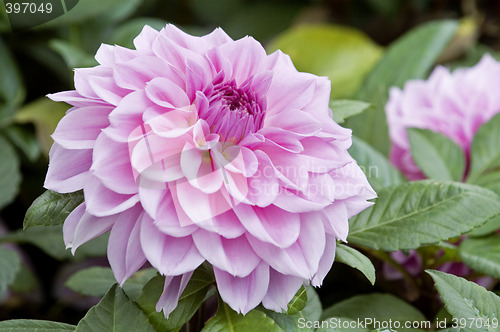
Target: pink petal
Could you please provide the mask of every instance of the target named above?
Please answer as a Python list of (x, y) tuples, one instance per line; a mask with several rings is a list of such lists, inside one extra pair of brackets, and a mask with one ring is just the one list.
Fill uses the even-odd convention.
[(212, 75), (211, 68), (204, 68), (194, 61), (187, 59), (186, 74), (185, 79), (186, 93), (192, 103), (196, 98), (196, 93), (201, 91), (205, 91), (206, 87), (213, 81)]
[(131, 163), (134, 169), (134, 176), (136, 177), (140, 175), (151, 180), (155, 180), (161, 183), (172, 181), (182, 178), (183, 174), (180, 165), (180, 158), (182, 149), (184, 142), (184, 138), (176, 138), (172, 139), (161, 137), (155, 134), (148, 134), (136, 144), (131, 152)]
[(338, 141), (329, 142), (324, 139), (316, 137), (308, 137), (300, 141), (304, 149), (302, 153), (296, 158), (302, 163), (304, 168), (311, 172), (320, 173), (325, 173), (344, 166), (350, 162), (352, 158), (348, 155), (347, 150), (350, 146), (351, 139), (347, 140), (345, 145)]
[(92, 150), (69, 150), (62, 147), (56, 143), (54, 143), (50, 150), (49, 155), (50, 161), (44, 185), (45, 188), (61, 193), (68, 193), (77, 191), (83, 188), (85, 182), (88, 176), (88, 171), (91, 165), (92, 159)]
[(248, 200), (258, 207), (266, 207), (273, 203), (280, 191), (280, 185), (276, 174), (269, 160), (266, 155), (266, 159), (259, 159), (258, 168), (257, 172), (253, 176), (248, 179)]
[(109, 125), (108, 115), (112, 109), (111, 107), (103, 106), (80, 107), (66, 114), (60, 121), (52, 137), (56, 143), (65, 148), (72, 149), (86, 149), (93, 148), (95, 142), (101, 131)]
[(316, 274), (321, 256), (322, 257), (325, 247), (325, 234), (321, 218), (307, 215), (301, 215), (301, 228), (299, 237), (296, 243), (285, 249), (281, 249), (269, 243), (263, 242), (252, 236), (247, 236), (250, 244), (257, 254), (276, 271), (286, 275), (290, 275), (305, 279), (310, 279)]
[(128, 61), (136, 57), (144, 55), (149, 55), (150, 52), (145, 52), (134, 50), (117, 45), (114, 45), (114, 53), (115, 63), (124, 62)]
[(84, 194), (88, 212), (96, 216), (108, 216), (122, 212), (134, 206), (139, 200), (138, 194), (128, 195), (119, 194), (105, 187), (97, 177), (93, 176), (88, 176), (84, 185)]
[(257, 172), (258, 166), (258, 159), (253, 151), (243, 146), (231, 146), (224, 149), (224, 155), (229, 157), (227, 157), (228, 164), (223, 167), (231, 172), (236, 173), (242, 173), (246, 177), (251, 177)]
[[(274, 181), (273, 177), (279, 179), (282, 185), (287, 188), (291, 188), (295, 189), (300, 190), (300, 187), (299, 187), (289, 179), (282, 173), (283, 169), (278, 169), (273, 163), (268, 154), (258, 149), (255, 153), (260, 163), (264, 164), (263, 165), (263, 175), (270, 178), (271, 181)], [(275, 150), (273, 151), (269, 151), (269, 153), (281, 153)]]
[(282, 65), (279, 65), (279, 69), (275, 68), (279, 74), (275, 74), (267, 95), (267, 107), (269, 116), (273, 116), (275, 114), (292, 110), (297, 110), (301, 109), (309, 103), (315, 97), (314, 93), (316, 86), (315, 80), (289, 69)]
[(272, 149), (278, 153), (288, 152), (297, 153), (301, 153), (304, 149), (300, 141), (300, 135), (296, 135), (288, 131), (286, 131), (280, 128), (268, 127), (264, 127), (258, 132), (265, 136), (266, 139), (264, 143), (259, 146), (260, 150), (267, 151), (266, 149)]
[(325, 231), (329, 234), (333, 235), (337, 238), (345, 242), (347, 242), (348, 231), (349, 227), (348, 218), (348, 212), (344, 202), (340, 200), (339, 201), (335, 201), (323, 211), (317, 213), (321, 213), (324, 223)]
[(186, 33), (174, 25), (172, 24), (168, 24), (160, 33), (162, 37), (166, 37), (177, 45), (188, 50), (191, 50), (199, 54), (204, 52), (208, 48), (213, 47), (208, 42), (207, 38), (203, 37), (194, 36)]
[(147, 214), (143, 214), (141, 224), (141, 240), (142, 248), (146, 257), (153, 267), (154, 267), (163, 275), (171, 276), (183, 274), (195, 270), (205, 259), (201, 256), (196, 247), (193, 240), (190, 236), (179, 238), (166, 235), (160, 231), (153, 220)]
[(152, 101), (158, 105), (171, 109), (180, 108), (185, 107), (190, 105), (190, 101), (185, 92), (181, 87), (171, 80), (163, 77), (156, 77), (147, 83), (145, 90), (148, 97)]
[(214, 267), (214, 272), (219, 292), (222, 300), (230, 306), (234, 310), (239, 313), (245, 314), (257, 306), (263, 299), (268, 289), (270, 277), (269, 274), (269, 267), (266, 263), (261, 263), (247, 276), (242, 278), (240, 277), (234, 276), (225, 271)]
[[(242, 202), (249, 203), (247, 199), (248, 195), (248, 185), (247, 178), (241, 174), (228, 172), (221, 168), (222, 177), (224, 181), (224, 186), (230, 196), (229, 198), (230, 200), (231, 208), (238, 204)], [(222, 192), (226, 192), (223, 189)]]
[[(329, 103), (329, 98), (312, 98), (309, 103), (302, 108), (305, 112), (312, 113), (321, 114), (330, 116)], [(305, 74), (315, 79), (315, 89), (314, 96), (329, 96), (332, 88), (330, 80), (326, 77), (321, 77), (315, 76), (311, 74)]]
[[(75, 69), (74, 82), (75, 88), (78, 94), (84, 97), (92, 99), (103, 99), (98, 96), (90, 84), (90, 79), (93, 77), (110, 77), (112, 72), (111, 68), (102, 66), (99, 66), (91, 68), (79, 68)], [(110, 102), (104, 101), (108, 104)]]
[(71, 248), (72, 253), (74, 254), (78, 247), (87, 242), (103, 234), (111, 229), (118, 216), (114, 215), (106, 217), (96, 217), (85, 211), (85, 203), (82, 203), (72, 211), (65, 221), (63, 228), (64, 240), (67, 248)]
[[(189, 131), (193, 129), (194, 114), (190, 112), (183, 109), (177, 109), (164, 112), (164, 111), (160, 114), (147, 119), (147, 123), (151, 128), (153, 132), (162, 137), (170, 138), (174, 138), (183, 135)], [(144, 118), (149, 117), (150, 112), (149, 111), (153, 112), (157, 108), (152, 108), (144, 113)]]
[(67, 91), (52, 94), (48, 94), (47, 97), (54, 101), (59, 102), (65, 102), (73, 106), (77, 107), (100, 106), (108, 106), (109, 104), (99, 99), (93, 99), (85, 97), (81, 95), (75, 90)]
[(113, 77), (104, 77), (95, 76), (91, 77), (88, 77), (88, 84), (98, 97), (107, 102), (113, 105), (118, 105), (121, 100), (124, 96), (130, 92), (130, 91), (117, 86)]
[(97, 51), (95, 57), (99, 64), (106, 66), (111, 66), (115, 63), (114, 52), (115, 47), (111, 45), (105, 44), (101, 44), (101, 45)]
[(292, 190), (282, 189), (274, 201), (273, 204), (280, 208), (289, 212), (296, 213), (302, 213), (307, 212), (318, 211), (322, 210), (332, 203), (330, 201), (322, 200), (321, 202), (317, 202), (310, 200), (306, 198), (298, 192)]
[(324, 253), (319, 262), (318, 268), (316, 273), (312, 279), (311, 284), (316, 287), (321, 286), (323, 280), (330, 270), (333, 264), (335, 256), (336, 243), (336, 239), (333, 235), (326, 234), (326, 241)]
[[(264, 163), (271, 166), (268, 170), (264, 169), (268, 174), (271, 169), (275, 170), (276, 177), (280, 179), (283, 183), (284, 187), (297, 190), (306, 190), (308, 183), (309, 173), (307, 168), (302, 162), (300, 155), (301, 154), (284, 152), (281, 150), (273, 147), (271, 148), (264, 148), (259, 151), (259, 157), (264, 160), (267, 159)], [(261, 152), (263, 156), (260, 156)]]
[(205, 258), (209, 262), (215, 267), (235, 276), (242, 277), (248, 276), (259, 264), (261, 260), (255, 253), (244, 236), (232, 239), (227, 239), (213, 233), (200, 229), (192, 235), (194, 241), (199, 251)]
[(215, 233), (225, 238), (230, 239), (236, 238), (241, 236), (246, 232), (246, 228), (242, 225), (233, 210), (229, 210), (208, 220), (201, 222), (197, 223), (196, 225), (210, 232)]
[(262, 241), (270, 243), (280, 248), (287, 248), (297, 241), (300, 231), (300, 216), (297, 214), (290, 213), (272, 205), (265, 208), (252, 207), (245, 204), (241, 204), (234, 208), (235, 212), (242, 224), (248, 231), (252, 235)]
[(141, 267), (146, 262), (146, 258), (142, 250), (140, 238), (140, 226), (141, 224), (139, 220), (143, 211), (139, 204), (126, 213), (119, 214), (118, 218), (115, 222), (111, 230), (108, 245), (108, 259), (116, 280), (121, 285)]
[(120, 194), (133, 194), (137, 193), (137, 185), (135, 181), (130, 162), (129, 149), (128, 144), (115, 142), (104, 134), (97, 139), (94, 150), (92, 169), (94, 175), (101, 180), (102, 184), (113, 191)]
[(282, 274), (278, 272), (271, 268), (270, 273), (269, 287), (267, 292), (265, 296), (262, 301), (263, 306), (268, 309), (280, 312), (287, 309), (288, 303), (289, 303), (305, 281), (304, 279), (299, 278)]
[(176, 210), (171, 193), (168, 189), (155, 189), (140, 187), (139, 192), (141, 204), (145, 210), (155, 221), (156, 227), (164, 234), (175, 237), (184, 237), (190, 235), (198, 229), (197, 225), (190, 223), (181, 223), (179, 215), (179, 211)]
[(140, 50), (144, 49), (145, 50), (150, 50), (152, 49), (152, 45), (154, 41), (159, 33), (158, 31), (147, 25), (146, 24), (138, 36), (134, 38), (133, 42), (136, 49)]
[(216, 28), (213, 32), (202, 37), (202, 39), (207, 40), (211, 45), (215, 46), (219, 46), (228, 42), (230, 42), (234, 40), (229, 36), (220, 28)]
[[(208, 60), (199, 53), (193, 51), (194, 49), (184, 47), (177, 42), (183, 43), (177, 37), (175, 41), (165, 34), (160, 33), (154, 42), (152, 48), (154, 53), (165, 60), (174, 67), (184, 72), (186, 71), (187, 58), (195, 62), (204, 67), (209, 68), (210, 64)], [(199, 37), (197, 49), (203, 42)], [(189, 36), (194, 39), (197, 37)]]
[(172, 311), (177, 307), (178, 301), (180, 297), (185, 289), (193, 273), (194, 272), (190, 272), (179, 276), (166, 276), (165, 281), (164, 289), (156, 305), (156, 311), (159, 312), (163, 311), (166, 319), (167, 319)]
[(168, 78), (173, 81), (179, 86), (181, 86), (185, 84), (178, 70), (169, 65), (165, 60), (155, 56), (140, 56), (127, 61), (118, 63), (113, 66), (113, 76), (118, 86), (122, 88), (133, 90), (142, 90), (146, 87), (147, 83), (158, 77)]
[(110, 113), (109, 118), (111, 126), (105, 129), (106, 134), (115, 141), (120, 142), (132, 142), (142, 137), (146, 133), (142, 131), (143, 125), (142, 117), (144, 110), (149, 108), (155, 105), (147, 97), (144, 91), (140, 90), (138, 91), (134, 91), (123, 98), (115, 109)]
[(266, 121), (265, 119), (266, 126), (275, 127), (298, 134), (306, 136), (312, 136), (319, 132), (322, 128), (321, 122), (314, 116), (312, 114), (301, 111), (290, 111), (288, 116), (280, 116), (280, 114), (276, 114), (273, 118), (273, 116), (266, 117)]
[(194, 187), (188, 182), (178, 180), (175, 185), (176, 189), (176, 197), (180, 205), (184, 212), (194, 223), (201, 222), (210, 219), (215, 216), (225, 212), (232, 208), (228, 201), (221, 192), (219, 192), (212, 194), (207, 194)]
[(242, 84), (250, 77), (257, 73), (264, 71), (265, 67), (264, 59), (266, 59), (266, 52), (260, 43), (251, 37), (246, 37), (230, 43), (225, 43), (218, 48), (219, 54), (226, 58), (232, 64), (233, 72), (231, 78), (235, 79), (238, 85)]

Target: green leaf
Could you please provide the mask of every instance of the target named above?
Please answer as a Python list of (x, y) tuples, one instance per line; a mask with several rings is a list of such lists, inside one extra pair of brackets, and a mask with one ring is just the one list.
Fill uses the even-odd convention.
[(255, 309), (249, 312), (245, 315), (239, 314), (234, 311), (226, 304), (219, 299), (219, 306), (216, 315), (210, 319), (202, 330), (202, 332), (225, 332), (227, 331), (242, 332), (267, 331), (272, 332), (282, 332), (283, 330), (278, 326), (274, 320), (269, 317), (262, 311)]
[(163, 313), (156, 312), (156, 304), (163, 291), (165, 278), (160, 276), (155, 277), (147, 283), (142, 292), (136, 301), (142, 310), (147, 316), (150, 323), (159, 331), (172, 331), (178, 329), (191, 319), (205, 299), (206, 294), (212, 286), (214, 279), (207, 269), (202, 266), (195, 271), (192, 276), (180, 298), (177, 307), (173, 310), (168, 319), (165, 318)]
[(346, 264), (358, 270), (363, 273), (373, 286), (376, 278), (375, 273), (375, 269), (370, 259), (355, 249), (343, 244), (337, 244), (336, 251), (336, 256), (335, 261)]
[(461, 243), (459, 247), (459, 253), (462, 260), (465, 264), (477, 272), (483, 273), (495, 278), (500, 278), (500, 234), (493, 234), (484, 238), (468, 238)]
[(305, 287), (301, 286), (299, 290), (288, 304), (286, 314), (292, 315), (296, 314), (300, 311), (306, 306), (307, 300), (307, 292)]
[(2, 132), (11, 142), (25, 154), (29, 161), (34, 162), (40, 157), (41, 151), (40, 146), (37, 142), (33, 134), (21, 126), (17, 125), (13, 125), (3, 128)]
[[(322, 315), (322, 319), (327, 320), (331, 317), (339, 317), (348, 318), (354, 320), (359, 320), (365, 323), (364, 326), (358, 326), (364, 328), (373, 328), (373, 324), (374, 320), (381, 322), (392, 320), (393, 323), (397, 321), (403, 326), (404, 322), (425, 321), (425, 316), (415, 308), (404, 301), (390, 294), (384, 294), (374, 293), (366, 295), (358, 295), (340, 302), (325, 310)], [(405, 329), (401, 328), (401, 330), (408, 331), (416, 331), (416, 329)]]
[(23, 262), (16, 276), (14, 281), (9, 288), (14, 292), (19, 293), (26, 293), (34, 291), (39, 285), (38, 281), (32, 270)]
[(19, 255), (15, 252), (11, 250), (4, 248), (0, 247), (0, 300), (3, 299), (8, 287), (15, 281), (15, 278), (21, 267), (21, 261)]
[(310, 332), (314, 330), (306, 326), (306, 322), (310, 322), (310, 320), (306, 319), (300, 312), (294, 315), (289, 315), (265, 309), (260, 310), (265, 313), (267, 317), (271, 318), (280, 328), (282, 331), (291, 332)]
[(0, 209), (12, 202), (18, 193), (19, 187), (21, 181), (20, 164), (17, 154), (9, 142), (0, 135), (0, 155), (2, 159), (0, 163)]
[(133, 39), (141, 32), (145, 25), (147, 25), (157, 30), (159, 30), (165, 27), (167, 23), (165, 20), (156, 18), (146, 17), (141, 17), (130, 20), (128, 20), (116, 29), (114, 30), (112, 35), (107, 41), (108, 44), (114, 45), (118, 45), (129, 48), (135, 48), (133, 44)]
[(352, 139), (352, 145), (349, 149), (349, 152), (356, 161), (366, 176), (370, 184), (371, 184), (375, 191), (377, 191), (390, 186), (400, 184), (406, 181), (401, 172), (391, 164), (387, 158), (368, 144), (357, 137), (353, 136)]
[(349, 119), (346, 123), (347, 127), (352, 128), (355, 135), (370, 143), (378, 150), (387, 156), (389, 148), (388, 130), (385, 113), (385, 107), (388, 97), (389, 88), (393, 86), (401, 88), (408, 79), (421, 79), (425, 78), (437, 59), (455, 34), (459, 22), (446, 20), (448, 21), (436, 21), (422, 25), (410, 31), (389, 46), (382, 58), (375, 67), (367, 76), (355, 98), (374, 104), (376, 108), (374, 112), (366, 112), (359, 116)]
[(93, 332), (130, 331), (155, 332), (155, 330), (149, 323), (146, 316), (135, 303), (131, 301), (121, 288), (116, 283), (101, 300), (98, 304), (90, 309), (82, 320), (77, 324), (76, 332)]
[(93, 56), (89, 54), (83, 50), (78, 48), (72, 44), (66, 41), (62, 40), (54, 39), (49, 42), (49, 47), (61, 56), (64, 60), (69, 69), (75, 68), (88, 67), (92, 67), (98, 65), (98, 63)]
[(409, 142), (411, 147), (411, 154), (417, 165), (428, 178), (437, 180), (462, 181), (464, 176), (465, 166), (465, 156), (462, 150), (457, 144), (447, 137), (441, 134), (426, 129), (412, 128), (407, 129)]
[(27, 211), (24, 219), (23, 226), (24, 229), (34, 226), (53, 226), (62, 224), (73, 210), (82, 203), (84, 199), (82, 190), (74, 193), (62, 194), (49, 190), (47, 190), (34, 201)]
[[(44, 152), (48, 154), (53, 141), (50, 136), (54, 131), (59, 121), (65, 114), (69, 107), (67, 104), (55, 102), (47, 98), (41, 98), (26, 105), (15, 114), (14, 119), (17, 123), (33, 123), (35, 127), (37, 139)], [(81, 1), (78, 3), (85, 2), (86, 1)]]
[(484, 224), (472, 230), (471, 232), (467, 233), (468, 236), (477, 237), (479, 237), (487, 235), (492, 233), (495, 232), (500, 229), (500, 216), (495, 217), (489, 220)]
[(19, 71), (15, 62), (7, 47), (1, 38), (0, 39), (0, 94), (0, 121), (11, 116), (16, 110), (19, 105), (21, 105), (25, 97), (25, 92)]
[(463, 57), (458, 60), (446, 64), (446, 66), (452, 70), (463, 67), (471, 67), (477, 64), (482, 58), (486, 54), (490, 55), (497, 60), (500, 60), (500, 54), (496, 53), (492, 48), (483, 44), (475, 44), (468, 48), (467, 53), (466, 51), (465, 57)]
[(268, 47), (269, 52), (279, 49), (288, 54), (299, 71), (309, 72), (321, 76), (328, 76), (332, 83), (332, 97), (337, 98), (351, 97), (357, 90), (365, 77), (379, 59), (381, 55), (381, 48), (361, 31), (345, 26), (326, 24), (317, 24), (313, 25), (299, 25), (287, 30), (274, 39)]
[(467, 180), (467, 182), (486, 188), (500, 195), (500, 171), (495, 167), (489, 171), (480, 175), (477, 175), (477, 178), (473, 181)]
[[(84, 295), (100, 297), (104, 296), (107, 292), (116, 282), (114, 275), (111, 269), (106, 267), (92, 267), (77, 272), (74, 274), (66, 281), (65, 286), (66, 286), (74, 291)], [(122, 288), (131, 299), (134, 299), (138, 297), (146, 283), (156, 275), (157, 271), (153, 268), (149, 268), (137, 272), (125, 282)]]
[(291, 25), (304, 6), (303, 4), (292, 2), (282, 3), (271, 1), (258, 1), (250, 2), (243, 0), (221, 0), (208, 2), (203, 0), (195, 0), (188, 2), (199, 18), (209, 23), (205, 26), (221, 26), (232, 38), (237, 39), (249, 35), (260, 41), (268, 40), (284, 30)]
[(322, 305), (318, 295), (312, 286), (305, 287), (307, 298), (307, 304), (302, 310), (297, 313), (292, 315), (288, 314), (283, 314), (262, 308), (261, 310), (269, 317), (273, 319), (280, 328), (287, 332), (297, 331), (295, 332), (313, 331), (309, 328), (306, 328), (307, 322), (319, 321), (322, 310)]
[[(431, 276), (440, 295), (441, 299), (444, 303), (447, 310), (454, 318), (467, 320), (467, 327), (462, 329), (462, 331), (487, 331), (491, 332), (498, 331), (498, 320), (500, 316), (500, 297), (473, 282), (467, 281), (466, 279), (434, 270), (425, 271)], [(496, 321), (496, 326), (491, 323)], [(487, 324), (489, 327), (485, 328)]]
[(122, 20), (129, 16), (140, 4), (140, 0), (130, 0), (125, 2), (121, 0), (108, 0), (104, 1), (98, 0), (80, 0), (73, 9), (72, 9), (65, 14), (59, 17), (39, 26), (41, 28), (49, 28), (57, 26), (64, 26), (77, 24), (81, 24), (90, 20), (102, 20), (108, 24)]
[(348, 118), (359, 114), (365, 111), (374, 109), (374, 106), (368, 103), (360, 101), (354, 100), (331, 100), (329, 106), (332, 110), (333, 114), (333, 119), (339, 124), (344, 122)]
[(497, 114), (479, 128), (474, 137), (471, 147), (471, 165), (467, 182), (473, 183), (477, 183), (480, 178), (487, 172), (492, 169), (498, 170), (500, 166), (500, 129), (500, 114)]
[(384, 189), (378, 192), (379, 197), (373, 206), (354, 217), (350, 219), (349, 242), (359, 245), (387, 251), (394, 251), (402, 249), (414, 249), (423, 245), (436, 243), (465, 233), (487, 222), (500, 214), (500, 199), (495, 193), (480, 187), (454, 182), (439, 182), (431, 180), (424, 180), (407, 183)]
[(0, 237), (0, 242), (30, 243), (38, 247), (52, 257), (59, 260), (70, 259), (82, 259), (88, 257), (101, 257), (106, 255), (107, 239), (107, 234), (103, 235), (88, 242), (80, 246), (73, 257), (70, 250), (66, 250), (63, 239), (62, 225), (57, 225), (55, 226), (34, 226), (24, 230), (20, 230)]
[(313, 286), (306, 286), (307, 296), (308, 300), (306, 306), (299, 314), (304, 317), (310, 320), (319, 320), (321, 313), (323, 309), (320, 299)]
[(77, 326), (57, 322), (40, 320), (22, 319), (12, 320), (0, 321), (0, 330), (3, 332), (55, 332), (74, 331)]

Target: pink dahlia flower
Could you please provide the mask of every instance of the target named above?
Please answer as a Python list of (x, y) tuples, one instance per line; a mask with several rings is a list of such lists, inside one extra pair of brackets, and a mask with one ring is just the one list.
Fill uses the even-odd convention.
[(416, 165), (411, 156), (406, 130), (411, 127), (427, 129), (440, 133), (448, 137), (461, 147), (468, 158), (473, 136), (480, 126), (500, 111), (500, 64), (489, 55), (485, 55), (478, 64), (471, 68), (458, 69), (451, 73), (446, 67), (438, 67), (433, 71), (428, 80), (411, 80), (406, 83), (403, 90), (392, 87), (386, 109), (387, 118), (392, 146), (390, 158), (393, 164), (397, 167), (411, 180), (423, 179), (424, 175)]
[(268, 55), (258, 42), (248, 37), (235, 41), (219, 29), (203, 37), (188, 36), (171, 24), (159, 32), (147, 26), (134, 41), (136, 50), (102, 44), (96, 55), (98, 67), (75, 70), (75, 90), (49, 95), (52, 100), (66, 102), (73, 105), (54, 132), (45, 187), (63, 194), (83, 189), (85, 201), (70, 214), (64, 224), (64, 242), (74, 250), (83, 243), (110, 230), (108, 258), (117, 281), (122, 284), (147, 261), (166, 277), (165, 289), (157, 305), (167, 316), (176, 307), (178, 299), (195, 269), (206, 260), (212, 265), (218, 289), (222, 299), (238, 312), (246, 313), (260, 303), (272, 310), (281, 311), (304, 282), (320, 285), (334, 260), (336, 240), (347, 240), (348, 218), (368, 207), (375, 196), (360, 168), (347, 152), (351, 142), (351, 131), (338, 126), (332, 119), (329, 108), (330, 82), (325, 78), (298, 72), (289, 57), (280, 52)]
[[(479, 127), (500, 111), (500, 64), (489, 55), (485, 55), (478, 64), (471, 68), (458, 69), (451, 73), (446, 67), (437, 67), (427, 80), (411, 80), (406, 83), (403, 90), (396, 88), (391, 89), (386, 111), (392, 145), (390, 158), (392, 163), (398, 168), (411, 180), (425, 179), (425, 175), (420, 170), (412, 158), (406, 130), (411, 127), (427, 129), (443, 134), (452, 140), (461, 147), (468, 161), (472, 140)], [(405, 267), (412, 277), (418, 275), (422, 270), (422, 261), (417, 251), (412, 250), (408, 256), (400, 252), (391, 253), (392, 258)], [(474, 272), (461, 262), (449, 262), (442, 265), (437, 269), (460, 276), (467, 276)], [(396, 279), (402, 276), (387, 265), (383, 270), (387, 278)], [(491, 277), (475, 279), (477, 283), (484, 286), (491, 285)]]

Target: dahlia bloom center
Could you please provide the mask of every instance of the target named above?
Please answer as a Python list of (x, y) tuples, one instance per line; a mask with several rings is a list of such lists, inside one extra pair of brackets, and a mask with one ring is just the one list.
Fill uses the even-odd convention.
[(249, 79), (239, 88), (234, 80), (224, 82), (214, 83), (212, 92), (208, 95), (209, 107), (203, 110), (199, 113), (199, 117), (207, 122), (211, 132), (219, 135), (222, 141), (229, 141), (237, 143), (243, 139), (247, 134), (256, 132), (262, 128), (264, 120), (266, 103), (264, 98), (262, 98), (256, 93), (256, 89), (252, 86), (253, 80)]

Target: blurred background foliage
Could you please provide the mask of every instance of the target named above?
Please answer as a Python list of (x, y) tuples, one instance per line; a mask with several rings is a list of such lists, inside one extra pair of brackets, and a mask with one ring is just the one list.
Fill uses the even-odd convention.
[[(34, 318), (76, 323), (88, 307), (97, 302), (97, 298), (83, 297), (64, 288), (64, 281), (75, 271), (86, 266), (105, 265), (105, 237), (89, 243), (74, 258), (63, 248), (61, 226), (35, 228), (20, 232), (26, 211), (35, 198), (43, 192), (43, 183), (48, 161), (48, 152), (52, 142), (50, 135), (68, 107), (48, 100), (46, 94), (73, 88), (73, 68), (97, 65), (93, 56), (101, 43), (132, 47), (132, 41), (146, 23), (159, 30), (168, 22), (175, 24), (190, 34), (202, 35), (220, 26), (234, 39), (250, 35), (263, 43), (269, 52), (280, 49), (289, 54), (299, 70), (330, 77), (333, 86), (332, 95), (334, 99), (364, 99), (358, 92), (366, 77), (386, 51), (388, 46), (409, 30), (426, 22), (438, 19), (457, 19), (460, 24), (451, 41), (435, 62), (454, 67), (473, 65), (486, 52), (496, 53), (500, 48), (500, 1), (487, 0), (206, 0), (81, 0), (68, 14), (26, 31), (11, 31), (4, 5), (0, 0), (0, 244), (20, 257), (15, 267), (7, 270), (6, 264), (17, 260), (3, 260), (0, 251), (0, 272), (10, 270), (12, 275), (2, 275), (3, 280), (9, 280), (10, 290), (0, 289), (0, 320), (11, 318)], [(356, 293), (374, 290), (361, 274), (337, 263), (319, 294), (325, 306), (353, 295), (352, 283), (357, 283)], [(384, 154), (388, 151), (387, 141), (371, 139), (359, 128), (359, 120), (346, 122), (349, 127)], [(365, 100), (376, 105), (383, 124), (383, 102)]]

